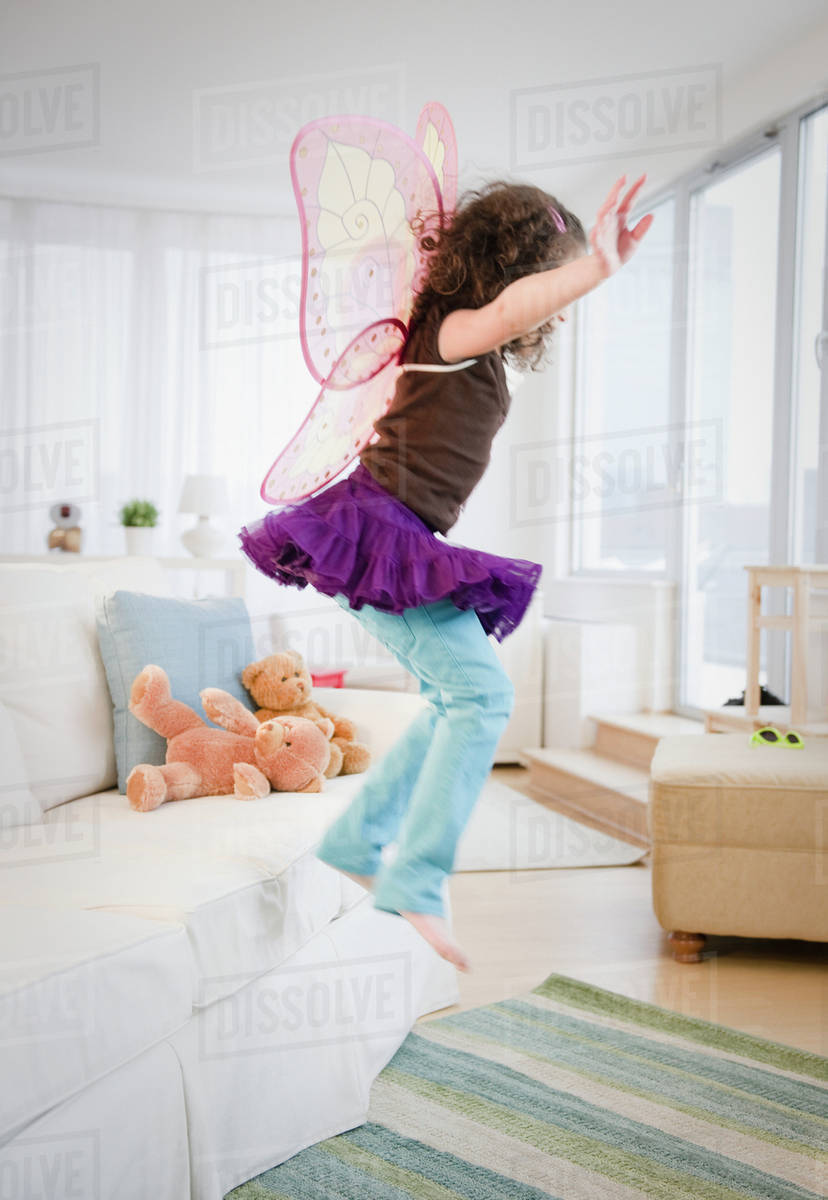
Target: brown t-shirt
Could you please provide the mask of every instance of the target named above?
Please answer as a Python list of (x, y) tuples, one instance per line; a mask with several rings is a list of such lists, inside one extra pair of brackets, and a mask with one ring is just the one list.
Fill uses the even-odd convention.
[[(493, 438), (505, 420), (511, 402), (500, 352), (494, 351), (478, 356), (472, 365), (448, 371), (405, 371), (400, 375), (390, 409), (373, 424), (379, 438), (361, 451), (360, 460), (379, 483), (414, 511), (431, 530), (445, 534), (458, 519), (461, 509), (488, 466)], [(429, 316), (412, 329), (402, 352), (402, 362), (453, 366), (440, 357), (436, 344), (441, 319)]]

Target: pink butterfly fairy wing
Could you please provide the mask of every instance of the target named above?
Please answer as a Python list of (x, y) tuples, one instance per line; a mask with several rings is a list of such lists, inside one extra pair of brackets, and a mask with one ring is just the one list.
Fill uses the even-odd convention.
[(390, 317), (406, 324), (411, 306), (413, 285), (419, 264), (411, 221), (418, 214), (442, 211), (441, 189), (430, 158), (410, 136), (386, 122), (369, 117), (341, 116), (321, 118), (304, 126), (296, 136), (290, 153), (291, 174), (301, 221), (302, 251), (302, 281), (300, 301), (300, 338), (304, 357), (314, 379), (331, 387), (332, 368), (351, 341), (367, 327)]
[(415, 138), (432, 164), (441, 193), (443, 210), (448, 213), (453, 211), (456, 203), (458, 172), (458, 157), (456, 137), (452, 121), (445, 107), (438, 102), (433, 101), (426, 104), (419, 115)]
[(305, 421), (273, 464), (262, 485), (261, 496), (272, 504), (286, 504), (306, 497), (332, 481), (375, 436), (374, 423), (390, 406), (400, 372), (399, 353), (404, 344), (415, 284), (423, 264), (411, 223), (415, 217), (442, 216), (444, 185), (453, 199), (456, 191), (456, 146), (450, 120), (441, 105), (431, 104), (422, 113), (417, 142), (386, 122), (364, 117), (323, 118), (304, 126), (291, 149), (291, 173), (301, 220), (302, 248), (302, 288), (300, 302), (300, 338), (304, 357), (313, 377), (323, 386)]
[(378, 321), (358, 334), (338, 358), (303, 424), (272, 465), (261, 487), (261, 497), (271, 504), (285, 504), (310, 495), (338, 476), (372, 438), (374, 422), (390, 405), (401, 368), (396, 361), (406, 336), (405, 326), (398, 320)]

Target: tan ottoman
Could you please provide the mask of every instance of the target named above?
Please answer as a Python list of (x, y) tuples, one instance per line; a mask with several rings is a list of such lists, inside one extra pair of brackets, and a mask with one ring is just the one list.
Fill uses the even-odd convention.
[(652, 891), (655, 914), (661, 926), (671, 932), (674, 959), (683, 962), (699, 961), (706, 934), (828, 941), (828, 738), (806, 737), (803, 749), (751, 745), (748, 733), (668, 736), (659, 741), (651, 766), (647, 820), (652, 843)]

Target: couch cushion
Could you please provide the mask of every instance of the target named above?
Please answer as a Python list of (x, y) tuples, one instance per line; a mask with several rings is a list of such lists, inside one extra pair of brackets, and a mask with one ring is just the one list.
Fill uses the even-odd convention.
[(327, 687), (314, 687), (313, 699), (326, 710), (337, 716), (350, 719), (356, 725), (356, 737), (368, 745), (375, 761), (387, 752), (427, 703), (418, 692), (397, 691), (350, 687), (341, 688)]
[(62, 907), (12, 905), (0, 908), (0, 1031), (0, 1141), (14, 1134), (34, 1118), (180, 1028), (191, 1016), (195, 974), (184, 928), (179, 925), (108, 912), (81, 912)]
[(121, 591), (99, 599), (97, 610), (98, 639), (114, 708), (114, 743), (120, 792), (125, 792), (128, 773), (139, 763), (164, 764), (167, 741), (130, 714), (128, 704), (133, 680), (147, 664), (155, 664), (167, 671), (174, 697), (194, 708), (203, 717), (199, 694), (204, 687), (222, 687), (253, 711), (252, 703), (240, 680), (242, 669), (256, 657), (249, 615), (243, 599), (220, 597), (190, 600)]
[(671, 735), (660, 740), (650, 767), (650, 827), (654, 842), (780, 849), (807, 850), (828, 848), (828, 821), (825, 810), (828, 797), (828, 738), (808, 736), (802, 749), (751, 745), (749, 733)]
[(361, 780), (356, 774), (327, 781), (320, 794), (276, 793), (262, 800), (241, 801), (232, 796), (205, 797), (164, 805), (153, 813), (135, 813), (115, 790), (78, 800), (49, 812), (42, 825), (6, 831), (0, 851), (0, 905), (20, 904), (72, 910), (104, 910), (186, 926), (198, 976), (195, 1005), (205, 1005), (242, 987), (250, 978), (275, 967), (343, 911), (365, 895), (363, 889), (316, 858), (313, 852), (329, 822), (349, 803)]
[(0, 701), (0, 763), (2, 767), (2, 777), (0, 781), (0, 830), (42, 821), (42, 808), (29, 789), (26, 767), (10, 710)]
[[(238, 990), (248, 980), (277, 966), (331, 921), (365, 897), (364, 890), (317, 859), (314, 852), (327, 826), (350, 802), (363, 783), (361, 774), (330, 779), (318, 794), (275, 793), (264, 799), (244, 802), (232, 796), (206, 797), (166, 804), (150, 814), (133, 812), (124, 797), (113, 790), (72, 801), (48, 812), (42, 824), (9, 829), (0, 840), (0, 906), (18, 904), (51, 909), (106, 910), (186, 926), (197, 975), (195, 1003), (200, 1007)], [(336, 713), (350, 717), (376, 757), (389, 748), (424, 702), (416, 695), (333, 688)], [(330, 703), (327, 691), (319, 689), (322, 704)]]
[(95, 597), (123, 587), (137, 587), (162, 592), (166, 587), (165, 571), (158, 560), (134, 557), (88, 562), (70, 556), (72, 563), (0, 563), (0, 698), (11, 714), (32, 792), (43, 810), (69, 799), (113, 786), (116, 779), (111, 702), (98, 649), (95, 622)]

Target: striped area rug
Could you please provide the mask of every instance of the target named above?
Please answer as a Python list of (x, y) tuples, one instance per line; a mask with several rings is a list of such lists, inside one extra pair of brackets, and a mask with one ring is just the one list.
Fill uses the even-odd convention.
[(720, 1200), (754, 1196), (769, 1200), (823, 1199), (828, 1179), (828, 1059), (644, 1003), (556, 974), (524, 996), (418, 1024), (374, 1083), (366, 1124), (311, 1147), (230, 1193), (233, 1200), (462, 1200), (636, 1200), (643, 1197)]

